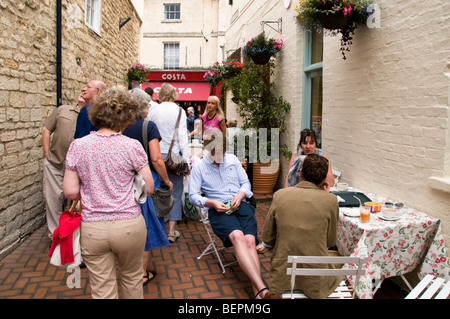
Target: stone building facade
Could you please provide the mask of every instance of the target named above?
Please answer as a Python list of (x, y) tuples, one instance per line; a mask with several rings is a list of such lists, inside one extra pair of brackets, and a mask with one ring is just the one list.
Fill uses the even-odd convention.
[[(1, 15), (0, 26), (1, 33), (0, 48), (0, 259), (17, 247), (29, 234), (45, 223), (45, 212), (42, 191), (42, 134), (43, 120), (60, 104), (75, 104), (79, 93), (88, 81), (94, 79), (102, 80), (108, 85), (126, 85), (125, 74), (127, 67), (131, 64), (139, 62), (140, 30), (142, 22), (131, 1), (127, 0), (109, 1), (91, 1), (100, 4), (98, 8), (99, 28), (94, 31), (85, 22), (86, 0), (64, 1), (33, 0), (19, 1), (6, 0), (0, 2)], [(57, 77), (57, 11), (61, 7), (61, 78)], [(131, 17), (128, 23), (119, 30), (120, 19)], [(57, 102), (58, 80), (61, 86), (61, 96)]]

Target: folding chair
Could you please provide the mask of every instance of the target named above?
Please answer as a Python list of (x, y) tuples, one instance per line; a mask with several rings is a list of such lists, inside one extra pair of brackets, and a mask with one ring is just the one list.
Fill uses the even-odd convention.
[(204, 250), (197, 258), (199, 261), (203, 256), (208, 255), (214, 253), (219, 261), (223, 273), (225, 273), (225, 267), (229, 266), (238, 262), (235, 261), (225, 264), (222, 261), (219, 251), (225, 249), (224, 247), (217, 248), (215, 242), (217, 238), (212, 229), (208, 217), (208, 209), (197, 207), (200, 216), (200, 220), (203, 224), (205, 230), (209, 239), (209, 244)]
[(450, 281), (446, 281), (445, 279), (441, 278), (437, 278), (432, 275), (427, 274), (414, 288), (404, 299), (449, 299), (450, 293)]
[[(291, 290), (282, 294), (282, 298), (301, 299), (310, 299), (305, 294), (298, 290), (294, 290), (295, 282), (295, 277), (300, 275), (305, 276), (355, 276), (355, 287), (357, 286), (360, 276), (365, 273), (365, 267), (363, 267), (368, 260), (368, 258), (337, 256), (288, 256), (288, 263), (292, 263), (292, 268), (287, 268), (287, 275), (291, 275)], [(355, 291), (352, 287), (348, 287), (345, 280), (343, 280), (333, 293), (328, 296), (327, 299), (335, 298), (340, 299), (353, 299), (355, 295)], [(297, 264), (355, 264), (357, 268), (347, 269), (337, 269), (323, 268), (319, 269), (315, 268), (297, 268)]]

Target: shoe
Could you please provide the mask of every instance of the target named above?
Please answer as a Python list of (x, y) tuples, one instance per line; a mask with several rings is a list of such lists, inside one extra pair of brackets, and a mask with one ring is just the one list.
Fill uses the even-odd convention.
[(257, 253), (259, 254), (263, 254), (269, 250), (270, 250), (270, 248), (263, 245), (264, 244), (260, 244), (256, 246)]
[(263, 299), (280, 299), (282, 298), (278, 295), (272, 294), (269, 292), (269, 288), (266, 287), (262, 289), (255, 295), (254, 299), (256, 299), (263, 291), (267, 290), (267, 291), (262, 298)]
[[(146, 276), (144, 276), (142, 277), (147, 279), (143, 282), (143, 284), (144, 288), (150, 281), (154, 279), (157, 273), (155, 272), (157, 271), (151, 270), (150, 271), (146, 271)], [(150, 279), (150, 274), (152, 274), (152, 276)]]
[(169, 242), (174, 243), (175, 243), (180, 236), (180, 233), (179, 232), (175, 230), (174, 233), (169, 233), (167, 236), (167, 237), (169, 241)]

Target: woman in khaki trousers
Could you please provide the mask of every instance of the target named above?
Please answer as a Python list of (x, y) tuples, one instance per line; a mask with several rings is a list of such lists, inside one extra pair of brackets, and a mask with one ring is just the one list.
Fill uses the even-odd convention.
[(146, 235), (146, 227), (139, 206), (134, 197), (133, 182), (136, 173), (141, 174), (145, 180), (148, 195), (153, 194), (153, 179), (150, 171), (146, 154), (141, 144), (137, 141), (121, 134), (124, 128), (134, 120), (138, 104), (128, 92), (120, 88), (107, 89), (95, 100), (89, 113), (93, 126), (100, 127), (98, 131), (73, 141), (66, 156), (66, 167), (63, 185), (64, 195), (71, 200), (81, 196), (82, 205), (81, 238), (81, 254), (88, 270), (93, 298), (118, 298), (118, 290), (116, 277), (115, 258), (119, 265), (119, 279), (123, 298), (143, 298), (142, 273), (142, 261)]

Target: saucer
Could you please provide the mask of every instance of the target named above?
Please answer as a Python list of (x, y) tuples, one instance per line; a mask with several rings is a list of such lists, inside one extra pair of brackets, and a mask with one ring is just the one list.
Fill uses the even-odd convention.
[(360, 210), (358, 206), (358, 208), (342, 207), (341, 206), (340, 211), (341, 213), (349, 217), (360, 217)]
[(383, 212), (380, 212), (378, 215), (379, 218), (386, 221), (395, 221), (401, 218), (402, 216), (400, 215), (392, 217), (387, 217), (383, 215)]

